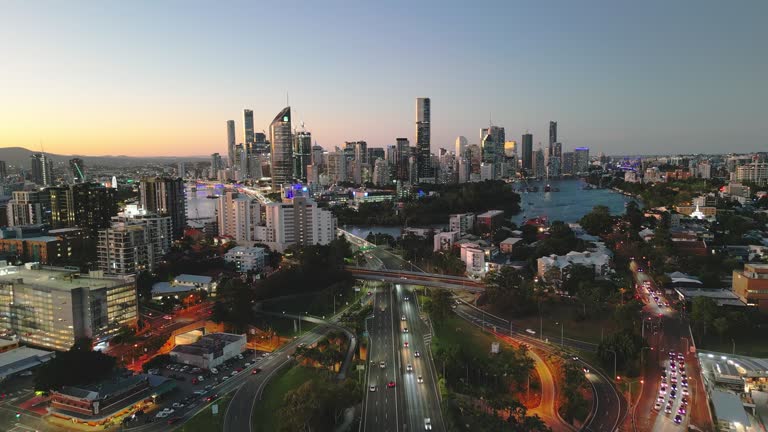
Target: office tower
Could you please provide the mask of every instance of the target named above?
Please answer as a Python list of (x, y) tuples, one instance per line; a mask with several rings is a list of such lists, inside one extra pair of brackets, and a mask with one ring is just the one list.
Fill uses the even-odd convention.
[(517, 142), (513, 140), (511, 141), (506, 141), (504, 144), (504, 156), (507, 158), (512, 158), (516, 156), (517, 146)]
[(471, 170), (471, 166), (469, 160), (465, 157), (458, 157), (458, 183), (465, 183), (469, 181)]
[(213, 153), (211, 156), (211, 166), (208, 177), (213, 179), (217, 178), (219, 170), (223, 169), (222, 159), (219, 153)]
[(408, 181), (409, 177), (409, 163), (410, 151), (409, 140), (406, 138), (396, 138), (396, 155), (397, 153), (396, 171), (398, 180)]
[(154, 271), (162, 259), (170, 250), (172, 235), (172, 221), (170, 216), (159, 216), (155, 213), (148, 212), (143, 210), (129, 216), (124, 214), (114, 217), (110, 227), (100, 230), (97, 249), (99, 268), (106, 274), (124, 276), (135, 275), (142, 271)]
[(466, 147), (466, 155), (470, 165), (470, 174), (480, 174), (482, 159), (482, 149), (476, 144), (472, 144)]
[(260, 207), (257, 200), (232, 190), (227, 190), (225, 194), (218, 199), (217, 219), (219, 235), (231, 236), (239, 245), (247, 245), (256, 240), (256, 226), (261, 223), (260, 214)]
[(345, 154), (341, 151), (328, 153), (327, 170), (330, 181), (334, 183), (345, 182), (347, 181), (347, 160)]
[(417, 157), (411, 156), (410, 155), (408, 163), (408, 182), (413, 185), (413, 184), (417, 184), (419, 180), (418, 175), (418, 164)]
[(173, 239), (179, 239), (183, 237), (183, 233), (186, 226), (186, 204), (184, 183), (182, 179), (176, 178), (153, 177), (141, 179), (139, 190), (140, 194), (140, 206), (146, 213), (153, 213), (163, 216), (169, 216), (171, 219)]
[(249, 164), (248, 155), (246, 147), (243, 143), (240, 143), (235, 146), (235, 162), (236, 160), (235, 180), (239, 181), (243, 181), (249, 177)]
[(182, 178), (182, 179), (186, 177), (186, 169), (185, 162), (178, 162), (177, 167), (177, 173), (178, 177)]
[(270, 149), (269, 142), (263, 132), (254, 132), (254, 141), (252, 147), (252, 152), (257, 155), (262, 156), (268, 156), (270, 153)]
[(584, 174), (588, 172), (589, 162), (589, 148), (585, 147), (578, 147), (574, 149), (574, 174)]
[(533, 157), (532, 134), (527, 133), (522, 135), (522, 167), (529, 175), (533, 168)]
[(236, 166), (235, 153), (236, 138), (235, 127), (235, 120), (227, 120), (227, 139), (228, 161), (228, 166), (232, 167)]
[(561, 162), (562, 166), (561, 171), (563, 175), (570, 175), (574, 174), (574, 165), (575, 157), (574, 152), (564, 152), (563, 157)]
[(307, 178), (307, 166), (311, 164), (311, 149), (312, 145), (311, 140), (311, 133), (306, 131), (298, 131), (293, 138), (294, 142), (293, 146), (293, 177), (301, 182), (306, 182)]
[(539, 147), (533, 156), (533, 164), (532, 171), (534, 176), (538, 178), (543, 178), (546, 174), (546, 163), (545, 158), (544, 151), (539, 143)]
[(554, 154), (554, 145), (557, 141), (557, 122), (551, 121), (550, 120), (549, 127), (549, 141), (548, 146), (549, 154)]
[(395, 145), (388, 145), (386, 148), (386, 152), (385, 156), (387, 163), (391, 166), (396, 166), (397, 164), (397, 146)]
[(318, 145), (313, 145), (311, 152), (311, 163), (319, 167), (323, 166), (325, 162), (324, 159), (324, 148)]
[(271, 167), (272, 187), (274, 191), (278, 191), (282, 186), (286, 186), (292, 184), (293, 162), (293, 149), (290, 107), (285, 107), (274, 119), (270, 125), (271, 159)]
[(97, 235), (98, 230), (110, 226), (111, 220), (118, 213), (117, 190), (113, 188), (108, 188), (97, 183), (86, 183), (77, 184), (70, 187), (70, 196), (71, 198), (70, 211), (73, 216), (73, 221), (67, 226), (74, 227), (79, 227), (87, 230), (90, 236), (95, 239)]
[(389, 168), (387, 162), (382, 158), (378, 158), (374, 163), (373, 183), (377, 186), (382, 186), (389, 185), (390, 181), (389, 176)]
[(243, 112), (244, 141), (249, 147), (254, 143), (254, 122), (253, 111), (249, 109), (244, 109)]
[(138, 310), (135, 281), (118, 278), (107, 278), (93, 274), (80, 274), (76, 271), (59, 268), (18, 266), (0, 274), (0, 325), (3, 333), (11, 331), (17, 335), (22, 343), (61, 351), (69, 350), (80, 338), (100, 339), (116, 332), (122, 327), (133, 327), (137, 326)]
[(464, 155), (464, 153), (468, 144), (468, 142), (467, 138), (463, 136), (458, 136), (455, 142), (455, 153), (457, 157), (465, 156)]
[(417, 159), (418, 179), (434, 177), (434, 171), (431, 164), (431, 127), (430, 123), (431, 119), (431, 102), (429, 98), (417, 98), (416, 115), (416, 145), (418, 152)]
[(367, 141), (356, 141), (352, 142), (345, 142), (345, 149), (352, 149), (352, 156), (354, 160), (359, 162), (362, 164), (368, 163)]
[(562, 160), (562, 143), (558, 142), (555, 142), (553, 146), (553, 155), (558, 158)]
[(372, 147), (367, 150), (368, 152), (367, 163), (371, 165), (375, 165), (375, 161), (378, 159), (385, 159), (386, 155), (385, 154), (385, 149), (380, 147)]
[(0, 183), (2, 183), (7, 177), (7, 166), (5, 161), (0, 161)]
[[(282, 252), (289, 246), (326, 245), (336, 238), (337, 220), (328, 209), (318, 208), (317, 204), (308, 197), (302, 196), (293, 198), (288, 198), (279, 203), (270, 203), (265, 206), (266, 226), (266, 243), (275, 251)], [(335, 152), (338, 156), (344, 158), (340, 152)]]
[(74, 183), (83, 183), (85, 180), (85, 168), (82, 159), (78, 158), (74, 158), (69, 160), (70, 173), (72, 177)]

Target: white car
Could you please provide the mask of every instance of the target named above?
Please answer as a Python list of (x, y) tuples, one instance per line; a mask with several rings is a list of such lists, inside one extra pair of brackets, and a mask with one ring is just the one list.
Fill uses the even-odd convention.
[(211, 367), (210, 372), (215, 375), (219, 373), (219, 372), (216, 368), (212, 368)]
[(413, 368), (411, 364), (408, 364), (407, 366), (407, 370), (408, 372), (412, 372), (413, 370)]
[(386, 367), (386, 365), (384, 361), (380, 361), (379, 365), (382, 369)]
[(421, 375), (420, 374), (417, 378), (417, 382), (419, 383), (423, 383), (423, 379)]
[(432, 430), (432, 426), (431, 419), (429, 418), (425, 418), (424, 423), (424, 429), (427, 430)]
[(374, 385), (372, 385), (369, 387), (369, 391), (371, 392), (375, 392), (377, 389), (378, 388)]

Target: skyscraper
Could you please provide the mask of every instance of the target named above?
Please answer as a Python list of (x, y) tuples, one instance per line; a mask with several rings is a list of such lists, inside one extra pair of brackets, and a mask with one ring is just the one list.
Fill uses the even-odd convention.
[(254, 142), (254, 126), (253, 111), (249, 109), (244, 109), (243, 112), (244, 141), (249, 149)]
[(211, 156), (211, 168), (209, 174), (209, 178), (217, 178), (219, 170), (223, 169), (221, 157), (219, 153), (213, 153)]
[(236, 140), (235, 135), (235, 120), (227, 120), (227, 139), (228, 161), (228, 165), (231, 169), (236, 166), (235, 151)]
[(456, 140), (455, 145), (455, 153), (457, 157), (461, 157), (464, 156), (464, 153), (468, 144), (468, 142), (467, 138), (463, 136), (459, 136)]
[(551, 154), (552, 152), (553, 154), (553, 148), (554, 144), (558, 141), (557, 138), (557, 122), (553, 121), (550, 121), (549, 126), (549, 144), (548, 148)]
[(161, 216), (170, 216), (171, 220), (173, 238), (182, 238), (187, 219), (186, 214), (186, 203), (184, 181), (180, 178), (169, 178), (156, 177), (152, 178), (142, 178), (139, 189), (140, 195), (140, 205), (143, 210), (150, 213), (156, 213)]
[(0, 161), (0, 183), (1, 183), (6, 179), (7, 175), (7, 166), (5, 161)]
[(38, 185), (49, 186), (53, 184), (53, 170), (52, 161), (43, 153), (32, 154), (30, 158), (31, 166), (31, 171), (32, 181)]
[(312, 146), (311, 137), (311, 133), (306, 131), (300, 131), (294, 135), (294, 147), (293, 151), (294, 163), (294, 169), (293, 174), (295, 178), (303, 182), (307, 182), (307, 166), (311, 164), (311, 150)]
[[(282, 252), (287, 248), (294, 245), (299, 245), (303, 246), (316, 244), (325, 245), (331, 242), (336, 236), (337, 220), (328, 209), (318, 208), (317, 203), (304, 196), (292, 198), (286, 198), (283, 202), (269, 203), (265, 206), (266, 228), (266, 242), (274, 250)], [(336, 156), (343, 157), (337, 151)]]
[(250, 242), (257, 240), (256, 233), (257, 225), (261, 223), (260, 216), (260, 209), (259, 202), (255, 199), (238, 193), (232, 190), (227, 190), (225, 194), (218, 198), (218, 208), (216, 213), (218, 226), (219, 235), (223, 235), (232, 236), (235, 241), (240, 245), (250, 245)]
[(274, 191), (278, 191), (284, 185), (288, 185), (292, 183), (293, 164), (293, 149), (290, 107), (285, 107), (274, 119), (270, 125), (271, 159), (271, 165), (272, 187)]
[(72, 177), (74, 183), (83, 183), (85, 180), (85, 169), (84, 164), (82, 159), (78, 158), (74, 158), (69, 160), (70, 173)]
[(416, 117), (416, 133), (417, 161), (418, 179), (434, 177), (431, 161), (431, 102), (429, 98), (417, 98)]
[(533, 161), (532, 134), (527, 133), (522, 135), (522, 168), (527, 171), (530, 176), (533, 167)]
[(574, 149), (574, 174), (580, 174), (587, 173), (589, 165), (589, 148), (585, 147), (578, 147)]
[(252, 148), (253, 153), (260, 156), (267, 156), (270, 152), (269, 144), (264, 133), (260, 132), (254, 132), (254, 142)]
[(396, 138), (396, 179), (404, 181), (408, 181), (409, 177), (409, 168), (410, 146), (407, 138)]

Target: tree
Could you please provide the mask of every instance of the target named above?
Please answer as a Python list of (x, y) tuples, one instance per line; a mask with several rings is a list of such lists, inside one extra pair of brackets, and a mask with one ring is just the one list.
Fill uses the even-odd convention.
[(514, 268), (505, 266), (499, 270), (490, 272), (486, 275), (484, 282), (486, 286), (485, 297), (486, 302), (499, 311), (529, 312), (533, 306), (532, 298), (533, 292), (532, 286), (530, 281), (524, 278), (520, 272)]
[(444, 322), (445, 318), (449, 316), (451, 312), (451, 295), (447, 290), (437, 289), (431, 291), (431, 295), (429, 301), (424, 305), (426, 310), (430, 315), (430, 317), (435, 325), (440, 325)]
[(151, 293), (152, 287), (156, 281), (155, 279), (149, 271), (142, 271), (138, 273), (136, 281), (138, 294), (141, 299), (148, 302), (151, 298)]
[(580, 221), (581, 226), (591, 235), (598, 235), (607, 233), (611, 228), (613, 221), (607, 206), (595, 206), (591, 212), (583, 216)]
[(172, 362), (172, 357), (168, 354), (161, 354), (156, 356), (155, 356), (146, 362), (142, 364), (142, 371), (146, 372), (151, 369), (160, 368)]
[(729, 332), (730, 328), (730, 323), (727, 317), (723, 316), (713, 319), (712, 325), (715, 330), (718, 334), (722, 340), (723, 336)]
[(116, 358), (106, 355), (99, 351), (92, 351), (83, 344), (79, 344), (68, 351), (57, 354), (54, 358), (40, 366), (35, 377), (35, 389), (44, 391), (57, 390), (64, 386), (89, 384), (106, 378), (114, 371), (116, 364)]
[(717, 305), (713, 299), (706, 297), (697, 297), (692, 301), (691, 314), (691, 318), (692, 320), (698, 328), (702, 337), (706, 336), (707, 329), (711, 326), (718, 314), (718, 310)]

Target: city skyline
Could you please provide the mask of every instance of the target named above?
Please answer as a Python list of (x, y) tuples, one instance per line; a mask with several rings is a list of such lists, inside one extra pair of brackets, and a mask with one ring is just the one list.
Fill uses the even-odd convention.
[[(611, 6), (559, 4), (549, 6), (495, 3), (467, 9), (455, 4), (396, 5), (384, 12), (364, 5), (346, 9), (337, 3), (318, 9), (308, 6), (285, 10), (236, 2), (222, 6), (178, 8), (170, 4), (134, 3), (105, 9), (83, 3), (38, 8), (19, 2), (6, 7), (0, 21), (0, 35), (15, 42), (0, 49), (11, 66), (0, 71), (0, 80), (12, 84), (0, 89), (0, 147), (24, 147), (58, 154), (156, 156), (204, 156), (216, 152), (227, 155), (227, 138), (221, 124), (235, 118), (238, 143), (243, 130), (242, 109), (254, 109), (254, 131), (267, 130), (272, 116), (290, 100), (296, 124), (304, 121), (317, 143), (329, 151), (347, 141), (366, 140), (370, 147), (384, 147), (402, 136), (416, 143), (413, 121), (413, 100), (422, 96), (431, 98), (431, 149), (452, 148), (457, 136), (475, 137), (490, 121), (505, 128), (509, 137), (518, 141), (526, 131), (532, 132), (534, 145), (548, 142), (548, 121), (557, 121), (563, 148), (587, 147), (610, 154), (687, 152), (756, 151), (765, 148), (768, 127), (762, 120), (766, 90), (760, 78), (768, 73), (767, 60), (754, 54), (768, 33), (758, 20), (768, 12), (767, 4), (755, 1), (735, 6), (697, 1), (695, 14), (684, 4), (649, 3)], [(260, 35), (281, 34), (282, 44), (272, 44), (273, 38), (251, 34), (246, 23), (253, 16), (260, 16)], [(286, 13), (295, 21), (288, 33), (275, 24)], [(304, 62), (308, 68), (262, 66)], [(168, 21), (188, 23), (183, 27), (166, 25)]]

